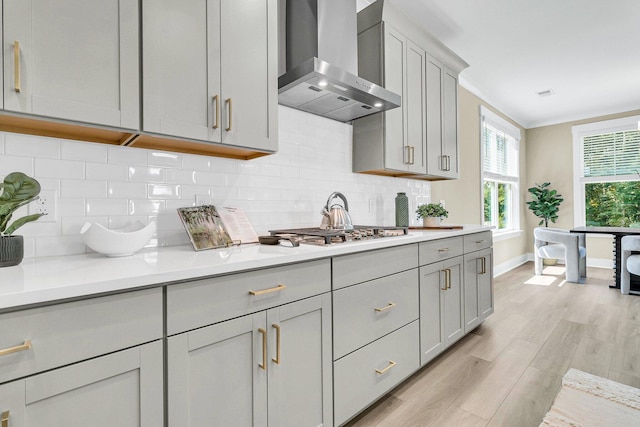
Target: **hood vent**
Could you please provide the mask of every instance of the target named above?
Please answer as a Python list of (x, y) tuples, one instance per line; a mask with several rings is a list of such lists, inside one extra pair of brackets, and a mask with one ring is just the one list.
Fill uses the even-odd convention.
[[(286, 24), (280, 28), (281, 55), (285, 52), (286, 62), (286, 72), (279, 77), (279, 103), (291, 107), (339, 121), (346, 122), (371, 114), (399, 107), (401, 103), (400, 96), (382, 87), (357, 76), (357, 21), (355, 0), (280, 0), (280, 22)], [(281, 69), (284, 58), (280, 57)]]

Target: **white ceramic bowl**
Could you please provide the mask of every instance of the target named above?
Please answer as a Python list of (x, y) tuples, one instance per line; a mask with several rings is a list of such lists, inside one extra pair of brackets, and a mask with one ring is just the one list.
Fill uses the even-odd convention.
[(85, 223), (80, 232), (84, 239), (85, 244), (90, 248), (95, 251), (110, 257), (117, 257), (128, 256), (143, 248), (150, 240), (156, 230), (156, 224), (153, 222), (146, 226), (142, 222), (138, 221), (123, 228), (110, 230), (97, 223)]

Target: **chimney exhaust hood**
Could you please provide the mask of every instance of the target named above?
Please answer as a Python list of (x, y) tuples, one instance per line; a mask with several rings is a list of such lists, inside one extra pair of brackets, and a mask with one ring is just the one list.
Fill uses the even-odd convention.
[(357, 76), (357, 20), (355, 0), (280, 0), (280, 66), (282, 70), (286, 58), (286, 72), (279, 77), (278, 82), (280, 104), (339, 121), (346, 122), (368, 115), (401, 106), (401, 97), (382, 87)]

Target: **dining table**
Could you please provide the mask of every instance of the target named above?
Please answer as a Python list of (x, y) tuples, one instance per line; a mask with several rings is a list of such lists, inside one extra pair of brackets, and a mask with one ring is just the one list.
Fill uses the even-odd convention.
[[(578, 226), (569, 231), (573, 233), (598, 234), (605, 235), (612, 235), (614, 239), (613, 250), (614, 274), (614, 282), (609, 286), (612, 288), (620, 288), (621, 271), (621, 243), (622, 237), (629, 235), (640, 235), (640, 228), (630, 227), (591, 226)], [(640, 294), (640, 276), (631, 274), (631, 293), (636, 294)]]

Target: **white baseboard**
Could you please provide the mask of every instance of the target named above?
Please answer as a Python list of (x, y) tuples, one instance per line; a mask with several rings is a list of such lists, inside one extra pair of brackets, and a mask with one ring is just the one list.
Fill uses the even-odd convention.
[[(494, 265), (494, 277), (497, 277), (529, 261), (533, 262), (534, 258), (533, 253), (527, 253), (511, 259), (498, 265)], [(612, 260), (608, 259), (591, 258), (587, 258), (587, 266), (590, 267), (600, 268), (613, 269)], [(559, 260), (560, 265), (564, 263), (564, 260)]]

